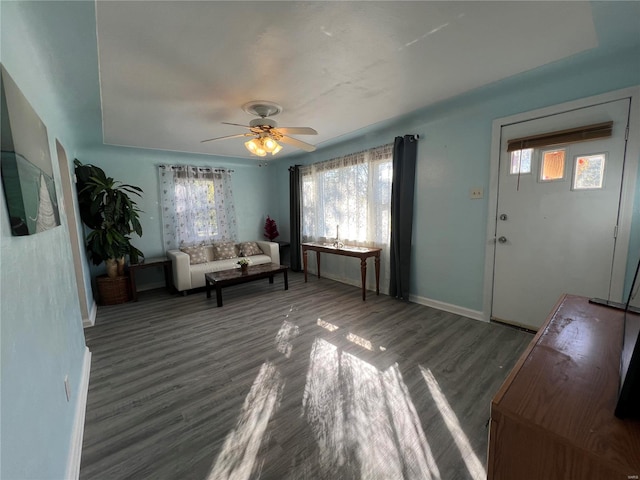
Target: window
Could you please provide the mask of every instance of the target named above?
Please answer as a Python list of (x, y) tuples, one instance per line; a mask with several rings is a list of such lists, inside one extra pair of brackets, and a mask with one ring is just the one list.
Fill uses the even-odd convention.
[(350, 244), (365, 244), (371, 246), (389, 246), (390, 236), (390, 214), (392, 171), (392, 144), (301, 168), (302, 180), (302, 233), (303, 241), (318, 241), (331, 242), (336, 238), (338, 227), (340, 240)]
[(554, 150), (541, 151), (540, 182), (546, 182), (564, 179), (565, 163), (565, 149), (554, 149)]
[(574, 171), (573, 190), (597, 189), (601, 189), (603, 186), (604, 171), (605, 163), (605, 155), (604, 153), (598, 154), (582, 156), (577, 156), (575, 160)]
[(513, 175), (526, 174), (531, 173), (531, 161), (533, 152), (533, 148), (511, 151), (510, 160), (510, 174)]
[(235, 241), (237, 237), (235, 211), (231, 186), (231, 172), (227, 170), (187, 166), (169, 166), (163, 165), (159, 167), (160, 176), (164, 243), (167, 249), (204, 244), (210, 244), (216, 241)]

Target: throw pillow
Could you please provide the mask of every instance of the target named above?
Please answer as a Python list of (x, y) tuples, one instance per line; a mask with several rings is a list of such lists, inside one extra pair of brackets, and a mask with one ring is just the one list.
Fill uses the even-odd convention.
[(241, 256), (247, 256), (258, 255), (263, 254), (263, 252), (256, 242), (244, 242), (239, 245), (239, 249), (241, 253)]
[(180, 248), (180, 252), (181, 251), (189, 255), (190, 260), (190, 264), (198, 264), (205, 263), (208, 261), (205, 248), (204, 246), (200, 245), (201, 246), (185, 247)]
[(218, 243), (213, 245), (214, 257), (215, 260), (220, 260), (236, 258), (238, 254), (234, 243), (228, 242), (223, 243)]

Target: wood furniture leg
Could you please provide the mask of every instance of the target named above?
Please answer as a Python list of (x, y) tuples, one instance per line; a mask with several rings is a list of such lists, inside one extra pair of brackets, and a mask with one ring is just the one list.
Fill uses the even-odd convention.
[(304, 279), (305, 284), (307, 281), (307, 250), (305, 249), (304, 248), (302, 253), (303, 255), (303, 261)]
[(376, 287), (376, 294), (379, 295), (379, 289), (380, 269), (380, 254), (376, 255), (374, 260), (375, 266)]
[(288, 273), (286, 269), (283, 273), (284, 277), (284, 290), (288, 290)]
[(269, 283), (272, 284), (274, 283), (274, 277), (272, 274), (269, 278)]
[(207, 298), (211, 298), (211, 283), (208, 278), (205, 277), (206, 289), (206, 296)]
[(136, 302), (138, 301), (138, 295), (137, 290), (135, 273), (135, 269), (130, 269), (129, 272), (130, 282), (130, 286), (132, 298), (133, 301)]
[(364, 258), (361, 258), (361, 276), (362, 294), (362, 298), (364, 302), (366, 299), (366, 267), (367, 269), (366, 262), (366, 257), (362, 257)]
[(320, 252), (318, 251), (316, 252), (317, 268), (317, 275), (319, 279), (320, 277)]
[(173, 288), (172, 281), (173, 283), (172, 276), (172, 268), (171, 263), (165, 263), (163, 267), (164, 271), (165, 281), (165, 286), (168, 291), (172, 291), (172, 286)]
[(216, 295), (217, 305), (218, 307), (222, 307), (223, 306), (222, 295), (222, 289), (221, 285), (217, 283), (216, 286)]

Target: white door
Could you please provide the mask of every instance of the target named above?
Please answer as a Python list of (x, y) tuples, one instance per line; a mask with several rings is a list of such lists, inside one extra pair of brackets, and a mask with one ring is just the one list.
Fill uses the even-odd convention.
[[(492, 319), (536, 329), (542, 324), (562, 293), (609, 299), (616, 230), (620, 198), (630, 98), (545, 117), (502, 127), (497, 212)], [(612, 136), (608, 138), (507, 153), (507, 141), (513, 139), (600, 123), (613, 120)]]

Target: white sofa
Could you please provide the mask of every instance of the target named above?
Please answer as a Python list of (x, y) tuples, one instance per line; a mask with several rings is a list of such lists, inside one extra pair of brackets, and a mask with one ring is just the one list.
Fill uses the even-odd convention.
[[(180, 250), (167, 250), (167, 256), (172, 261), (173, 279), (174, 285), (176, 289), (186, 295), (188, 290), (205, 286), (205, 274), (218, 271), (239, 268), (238, 262), (239, 257), (221, 260), (214, 260), (214, 249), (212, 245), (207, 245), (205, 248), (207, 259), (207, 263), (190, 264), (190, 256)], [(264, 254), (248, 256), (252, 265), (271, 263), (280, 264), (279, 246), (276, 242), (260, 241), (256, 242)]]

